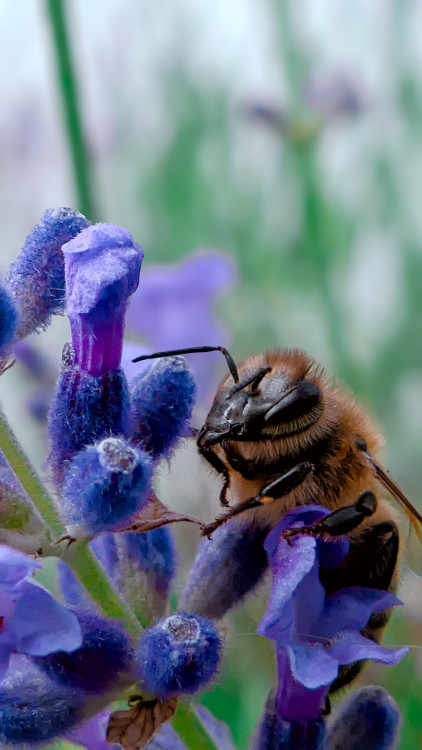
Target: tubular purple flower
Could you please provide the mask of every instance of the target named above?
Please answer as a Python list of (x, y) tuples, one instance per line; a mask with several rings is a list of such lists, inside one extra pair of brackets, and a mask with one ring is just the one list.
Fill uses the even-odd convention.
[(281, 536), (282, 531), (292, 526), (312, 523), (327, 514), (329, 510), (316, 506), (305, 506), (289, 512), (269, 534), (264, 545), (270, 560), (273, 574), (272, 592), (267, 610), (258, 628), (258, 633), (277, 641), (278, 686), (275, 699), (278, 718), (293, 721), (317, 720), (320, 716), (330, 684), (337, 678), (339, 666), (370, 658), (391, 665), (396, 664), (409, 649), (403, 648), (390, 650), (363, 636), (360, 631), (366, 626), (371, 614), (402, 604), (392, 593), (361, 587), (344, 588), (328, 596), (318, 577), (320, 565), (326, 568), (336, 567), (347, 552), (348, 542), (343, 537), (336, 541), (327, 541), (307, 535), (293, 537), (289, 542)]
[[(251, 750), (326, 750), (325, 740), (326, 734), (325, 722), (321, 717), (313, 720), (291, 721), (280, 717), (277, 707), (277, 703), (274, 689), (268, 695), (259, 725), (251, 744)], [(346, 749), (349, 745), (345, 744), (342, 748)]]
[(11, 354), (12, 347), (16, 336), (19, 320), (18, 311), (13, 297), (7, 288), (2, 284), (0, 284), (0, 361)]
[(268, 529), (246, 523), (240, 519), (233, 519), (217, 529), (210, 540), (204, 539), (199, 548), (180, 598), (179, 606), (188, 611), (214, 619), (221, 619), (232, 606), (241, 602), (245, 596), (259, 584), (268, 566), (268, 561), (263, 545)]
[(66, 474), (60, 501), (60, 513), (66, 525), (81, 527), (89, 535), (95, 535), (104, 531), (111, 531), (128, 526), (131, 520), (147, 502), (151, 486), (152, 466), (148, 454), (137, 449), (121, 438), (110, 437), (86, 448), (77, 454), (70, 463)]
[(90, 224), (83, 215), (71, 208), (57, 208), (46, 211), (42, 218), (28, 236), (17, 260), (12, 265), (8, 273), (7, 282), (20, 312), (19, 326), (17, 333), (18, 338), (24, 338), (37, 329), (46, 328), (52, 315), (64, 312), (65, 286), (62, 246), (77, 235), (80, 231)]
[(75, 615), (57, 602), (50, 593), (30, 579), (35, 570), (43, 566), (21, 552), (0, 544), (0, 679), (5, 674), (12, 653), (28, 654), (34, 656), (45, 656), (55, 651), (73, 651), (80, 646), (82, 638), (80, 625)]
[(133, 241), (131, 234), (126, 229), (110, 224), (99, 224), (86, 228), (74, 239), (64, 245), (66, 289), (66, 309), (70, 320), (73, 346), (75, 351), (75, 361), (83, 371), (95, 376), (117, 369), (120, 365), (123, 341), (124, 319), (129, 298), (137, 288), (141, 266), (144, 255), (143, 249)]
[(169, 617), (161, 619), (151, 628), (145, 630), (139, 641), (137, 661), (138, 669), (138, 678), (141, 684), (159, 698), (166, 699), (184, 693), (194, 693), (209, 683), (216, 674), (221, 657), (222, 645), (218, 632), (214, 624), (209, 619), (179, 611)]
[(148, 370), (131, 380), (129, 385), (131, 396), (134, 425), (133, 440), (156, 459), (162, 456), (169, 458), (179, 438), (186, 433), (192, 413), (196, 394), (196, 386), (188, 365), (184, 358), (175, 356), (159, 359), (152, 364)]

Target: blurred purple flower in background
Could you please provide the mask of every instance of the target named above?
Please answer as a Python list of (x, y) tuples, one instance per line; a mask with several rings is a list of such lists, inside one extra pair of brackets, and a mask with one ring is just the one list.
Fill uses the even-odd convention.
[[(212, 250), (194, 253), (188, 256), (178, 265), (156, 265), (143, 268), (141, 285), (131, 299), (126, 318), (127, 330), (146, 338), (145, 350), (130, 344), (127, 353), (123, 352), (123, 365), (129, 377), (139, 371), (139, 364), (131, 365), (130, 360), (143, 351), (151, 352), (185, 347), (207, 345), (229, 345), (229, 336), (223, 325), (216, 320), (214, 308), (217, 297), (236, 281), (236, 269), (232, 260), (221, 252)], [(221, 357), (218, 353), (187, 355), (198, 386), (200, 403), (208, 400), (215, 389), (216, 381), (215, 368)]]
[(57, 602), (51, 594), (30, 579), (35, 570), (43, 566), (21, 552), (1, 544), (0, 546), (0, 678), (4, 676), (12, 653), (29, 654), (35, 656), (45, 656), (56, 651), (73, 651), (81, 645), (82, 638), (80, 625), (75, 615)]

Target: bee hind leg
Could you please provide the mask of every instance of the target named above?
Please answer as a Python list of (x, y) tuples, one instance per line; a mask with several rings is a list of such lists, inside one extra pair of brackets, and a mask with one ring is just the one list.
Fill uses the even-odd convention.
[(377, 505), (376, 496), (370, 491), (364, 491), (354, 504), (344, 507), (332, 512), (313, 524), (306, 526), (296, 528), (286, 529), (283, 533), (284, 538), (289, 539), (294, 536), (306, 534), (328, 536), (339, 536), (347, 534), (357, 528), (364, 520), (375, 512)]

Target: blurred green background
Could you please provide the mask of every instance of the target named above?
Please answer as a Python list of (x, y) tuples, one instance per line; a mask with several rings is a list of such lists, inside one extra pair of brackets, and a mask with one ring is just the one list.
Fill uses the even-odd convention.
[[(125, 225), (146, 250), (146, 262), (175, 262), (196, 248), (220, 248), (236, 260), (239, 283), (219, 300), (218, 315), (230, 330), (236, 359), (267, 347), (300, 346), (353, 388), (388, 440), (387, 465), (410, 498), (422, 509), (420, 486), (422, 405), (422, 0), (326, 0), (323, 4), (305, 0), (117, 0), (57, 2), (0, 0), (0, 48), (2, 52), (0, 131), (0, 217), (2, 229), (2, 272), (16, 255), (26, 235), (48, 206), (74, 205), (90, 218)], [(254, 601), (227, 621), (228, 656), (218, 686), (204, 696), (204, 703), (230, 724), (237, 747), (245, 748), (275, 674), (269, 645), (253, 635), (261, 603)], [(400, 704), (404, 723), (400, 748), (422, 748), (422, 628), (398, 614), (388, 632), (386, 643), (412, 643), (411, 654), (395, 670), (369, 668), (363, 679), (386, 685)], [(12, 421), (26, 448), (35, 451), (36, 430), (23, 410), (24, 376), (4, 377), (2, 400), (7, 399)], [(61, 320), (38, 343), (58, 358), (67, 325)], [(260, 668), (251, 670), (249, 658)]]

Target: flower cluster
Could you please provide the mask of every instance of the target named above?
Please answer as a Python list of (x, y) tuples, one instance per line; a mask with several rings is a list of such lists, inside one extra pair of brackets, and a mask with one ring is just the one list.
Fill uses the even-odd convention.
[[(72, 341), (63, 350), (62, 369), (49, 415), (48, 477), (56, 502), (45, 514), (46, 498), (22, 520), (22, 507), (29, 501), (24, 490), (38, 484), (27, 466), (34, 483), (21, 487), (18, 463), (8, 462), (13, 450), (0, 459), (0, 520), (7, 519), (16, 545), (32, 545), (39, 555), (54, 553), (47, 527), (41, 545), (39, 527), (57, 511), (73, 545), (56, 567), (63, 605), (32, 578), (42, 564), (17, 549), (0, 544), (0, 745), (36, 747), (63, 736), (86, 748), (104, 749), (117, 738), (124, 748), (193, 750), (192, 736), (203, 736), (219, 750), (234, 750), (228, 731), (203, 708), (182, 710), (184, 698), (210, 686), (217, 677), (224, 651), (220, 620), (258, 586), (270, 566), (272, 573), (272, 591), (257, 633), (274, 642), (278, 672), (277, 686), (270, 691), (251, 747), (255, 750), (334, 750), (341, 747), (387, 750), (395, 743), (400, 716), (392, 699), (379, 688), (366, 688), (356, 693), (328, 721), (329, 693), (337, 688), (346, 667), (357, 668), (367, 658), (393, 665), (405, 654), (406, 648), (386, 649), (367, 634), (374, 616), (401, 603), (392, 592), (359, 586), (330, 588), (326, 582), (350, 552), (347, 536), (320, 536), (315, 525), (330, 512), (317, 504), (293, 509), (271, 529), (256, 515), (234, 517), (200, 545), (175, 611), (170, 614), (170, 588), (176, 568), (175, 544), (167, 523), (191, 518), (171, 512), (155, 494), (154, 475), (161, 458), (169, 459), (180, 439), (190, 434), (190, 421), (198, 388), (184, 358), (174, 356), (160, 359), (128, 381), (121, 364), (126, 311), (138, 284), (144, 252), (126, 229), (108, 224), (93, 225), (71, 208), (48, 211), (28, 238), (0, 293), (0, 356), (5, 367), (9, 363), (13, 346), (30, 332), (44, 328), (54, 313), (68, 312)], [(172, 315), (163, 315), (161, 337), (164, 348), (209, 342), (173, 339)], [(198, 310), (207, 311), (214, 290), (203, 259), (204, 278)], [(115, 611), (124, 621), (105, 615), (97, 585), (122, 608)], [(135, 686), (129, 710), (110, 713), (109, 705)], [(286, 531), (293, 528), (303, 531), (286, 539)], [(178, 706), (174, 726), (166, 723)], [(186, 731), (183, 721), (192, 721), (192, 731)], [(151, 315), (147, 304), (136, 309)], [(183, 269), (181, 287), (190, 273)], [(198, 314), (199, 334), (204, 319)]]

